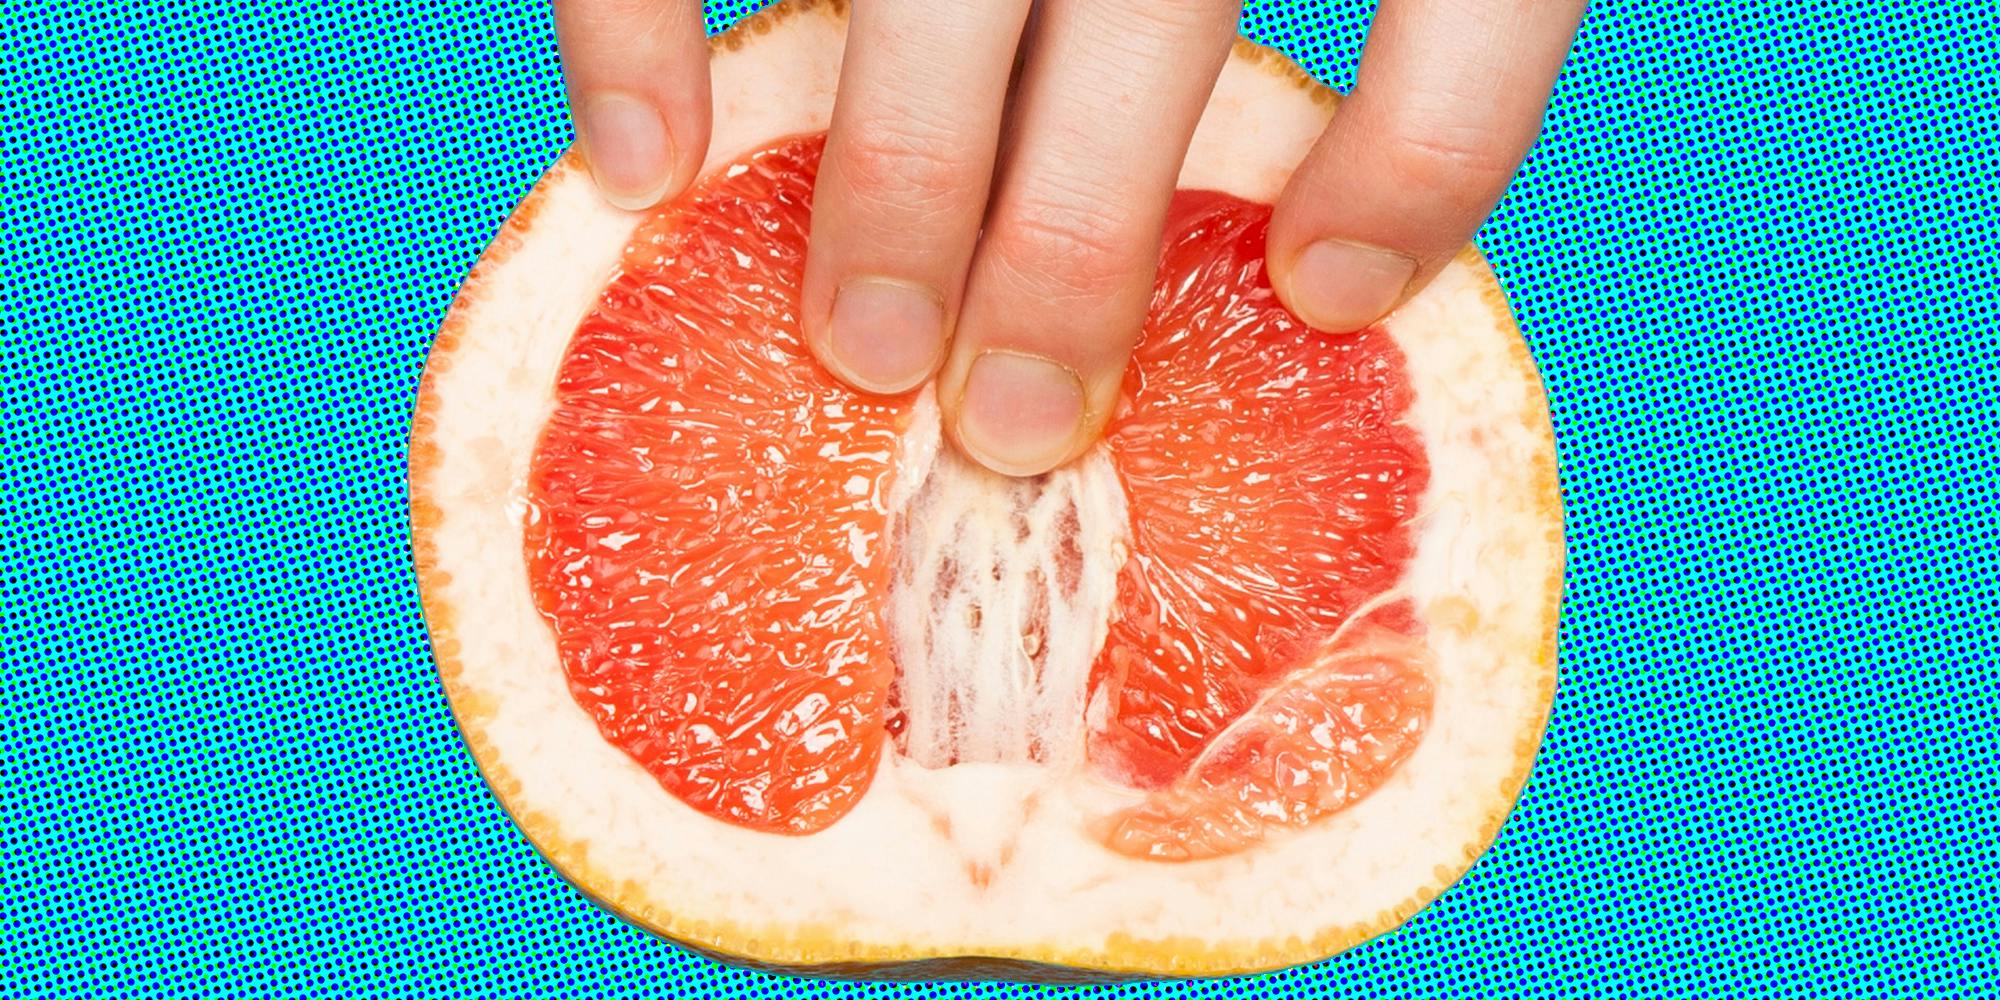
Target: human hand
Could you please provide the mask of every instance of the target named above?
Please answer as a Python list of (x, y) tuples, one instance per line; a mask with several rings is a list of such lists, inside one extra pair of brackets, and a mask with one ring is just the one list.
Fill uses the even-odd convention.
[[(817, 184), (801, 312), (808, 343), (834, 374), (863, 391), (904, 392), (934, 375), (948, 430), (966, 453), (994, 470), (1021, 475), (1046, 471), (1089, 447), (1108, 420), (1149, 301), (1165, 215), (1191, 135), (1232, 44), (1240, 6), (1226, 0), (855, 0), (834, 114)], [(1555, 77), (1581, 16), (1585, 0), (1384, 0), (1377, 12), (1353, 91), (1276, 203), (1265, 253), (1276, 292), (1296, 315), (1319, 329), (1350, 330), (1372, 323), (1419, 290), (1472, 238), (1533, 143)], [(626, 208), (644, 209), (684, 189), (701, 167), (710, 127), (707, 51), (699, 0), (553, 0), (567, 83), (586, 155), (605, 197)]]

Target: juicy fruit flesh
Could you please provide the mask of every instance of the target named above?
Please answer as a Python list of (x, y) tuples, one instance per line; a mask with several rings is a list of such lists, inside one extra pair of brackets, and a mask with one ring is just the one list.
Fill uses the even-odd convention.
[[(598, 306), (581, 326), (559, 373), (556, 406), (530, 468), (527, 542), (531, 588), (553, 628), (572, 692), (605, 736), (696, 810), (755, 829), (808, 834), (839, 820), (866, 789), (890, 735), (897, 666), (884, 608), (893, 563), (889, 498), (914, 399), (862, 397), (828, 378), (802, 345), (796, 311), (818, 137), (786, 141), (718, 172), (643, 227)], [(1419, 740), (1431, 701), (1421, 645), (1407, 638), (1408, 617), (1350, 618), (1392, 588), (1409, 553), (1409, 528), (1427, 476), (1420, 444), (1397, 420), (1408, 404), (1399, 354), (1381, 331), (1333, 336), (1304, 329), (1277, 305), (1261, 267), (1266, 209), (1220, 195), (1183, 192), (1174, 204), (1154, 307), (1105, 445), (1129, 501), (1131, 552), (1120, 571), (1110, 631), (1090, 673), (1088, 759), (1098, 772), (1150, 793), (1102, 825), (1106, 846), (1135, 856), (1193, 859), (1241, 849), (1272, 828), (1305, 824), (1355, 801), (1388, 777)]]
[(1120, 581), (1120, 609), (1097, 669), (1116, 699), (1115, 724), (1093, 739), (1093, 757), (1118, 757), (1139, 782), (1157, 786), (1183, 773), (1212, 736), (1364, 603), (1392, 588), (1412, 549), (1408, 530), (1427, 479), (1421, 443), (1395, 420), (1409, 407), (1400, 358), (1381, 331), (1332, 336), (1307, 328), (1282, 309), (1262, 268), (1266, 211), (1214, 193), (1182, 193), (1169, 226), (1154, 303), (1126, 379), (1124, 403), (1105, 437), (1126, 488), (1135, 541)]
[(1259, 841), (1267, 828), (1304, 825), (1354, 803), (1378, 786), (1415, 748), (1426, 724), (1433, 693), (1421, 666), (1428, 662), (1427, 651), (1404, 635), (1376, 625), (1365, 625), (1332, 641), (1306, 664), (1270, 688), (1233, 724), (1218, 732), (1183, 774), (1143, 802), (1112, 817), (1104, 836), (1109, 847), (1129, 855), (1180, 860), (1225, 855)]
[(851, 809), (881, 753), (883, 700), (895, 673), (879, 608), (888, 580), (881, 540), (888, 512), (884, 498), (905, 405), (856, 395), (826, 376), (805, 351), (793, 313), (805, 242), (812, 150), (790, 147), (762, 156), (704, 190), (693, 210), (663, 213), (635, 236), (624, 271), (580, 327), (558, 374), (557, 404), (530, 469), (529, 569), (539, 608), (552, 620), (572, 692), (605, 734), (686, 803), (712, 815), (758, 829), (804, 832), (822, 828)]

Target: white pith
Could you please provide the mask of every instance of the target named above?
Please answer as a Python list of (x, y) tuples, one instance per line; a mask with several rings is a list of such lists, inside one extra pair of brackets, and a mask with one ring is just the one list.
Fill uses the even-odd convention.
[[(521, 523), (527, 463), (553, 404), (553, 378), (571, 333), (605, 286), (639, 217), (605, 205), (583, 172), (565, 163), (543, 181), (543, 200), (529, 237), (484, 277), (484, 296), (466, 303), (464, 342), (430, 381), (439, 461), (425, 486), (443, 514), (431, 532), (441, 576), (425, 600), (457, 609), (457, 701), (481, 704), (485, 747), (511, 780), (502, 794), (511, 811), (557, 818), (565, 838), (586, 843), (591, 869), (647, 901), (643, 917), (665, 931), (698, 939), (707, 927), (755, 928), (768, 956), (786, 961), (794, 934), (831, 926), (861, 954), (1059, 954), (1093, 951), (1115, 940), (1193, 939), (1214, 946), (1314, 940), (1329, 928), (1371, 925), (1481, 850), (1497, 800), (1546, 707), (1535, 657), (1554, 613), (1544, 587), (1561, 556), (1534, 477), (1547, 449), (1537, 389), (1514, 374), (1518, 335), (1495, 320), (1474, 267), (1457, 262), (1388, 324), (1406, 357), (1415, 399), (1410, 418), (1427, 445), (1432, 476), (1404, 589), (1426, 619), (1437, 690), (1431, 725), (1418, 751), (1374, 795), (1314, 827), (1231, 857), (1179, 865), (1130, 860), (1101, 847), (1085, 821), (1132, 798), (1072, 768), (1082, 729), (1057, 732), (1052, 766), (972, 762), (939, 769), (890, 753), (855, 811), (819, 835), (794, 838), (735, 829), (684, 806), (600, 734), (569, 693), (550, 633), (529, 595)], [(713, 60), (716, 128), (707, 163), (717, 165), (783, 136), (824, 129), (838, 72), (844, 17), (813, 7)], [(1324, 126), (1332, 109), (1268, 68), (1237, 57), (1224, 71), (1182, 171), (1182, 184), (1270, 202)], [(925, 693), (904, 692), (911, 727), (920, 725), (916, 702), (930, 704), (921, 746), (959, 746), (961, 760), (1010, 759), (1021, 718), (1082, 721), (1082, 681), (1049, 684), (1040, 705), (996, 697), (947, 738)], [(1069, 625), (1052, 627), (1048, 662), (1085, 673), (1103, 631), (1097, 558)], [(1115, 557), (1124, 511), (1092, 484), (1109, 469), (1072, 469), (1090, 544)], [(938, 683), (957, 684), (950, 670), (1005, 662), (1005, 629), (948, 637), (963, 647), (931, 651)], [(962, 516), (986, 501), (957, 489), (929, 501)], [(1017, 615), (1021, 596), (964, 593), (956, 607), (991, 601)], [(891, 617), (933, 613), (914, 589)], [(948, 517), (912, 522), (939, 531)]]
[(886, 605), (898, 671), (899, 751), (918, 764), (1041, 762), (1057, 768), (1082, 761), (1088, 674), (1106, 635), (1128, 534), (1123, 489), (1101, 449), (1037, 482), (1007, 479), (980, 468), (944, 445), (934, 397), (924, 392), (901, 444), (898, 474), (890, 499), (893, 578)]

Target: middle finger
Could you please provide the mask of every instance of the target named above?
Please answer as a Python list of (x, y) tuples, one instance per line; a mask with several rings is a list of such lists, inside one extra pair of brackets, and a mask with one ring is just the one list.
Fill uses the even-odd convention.
[(928, 378), (942, 360), (988, 194), (1008, 82), (1029, 0), (862, 0), (854, 5), (836, 103), (816, 188), (802, 305), (808, 343), (833, 373), (859, 389), (899, 393)]
[(1040, 10), (1015, 101), (1008, 145), (967, 282), (952, 352), (939, 377), (938, 394), (950, 433), (966, 453), (996, 471), (1023, 476), (1045, 471), (1088, 448), (1108, 419), (1151, 294), (1165, 217), (1190, 139), (1232, 44), (1239, 7), (1220, 0), (1049, 0)]

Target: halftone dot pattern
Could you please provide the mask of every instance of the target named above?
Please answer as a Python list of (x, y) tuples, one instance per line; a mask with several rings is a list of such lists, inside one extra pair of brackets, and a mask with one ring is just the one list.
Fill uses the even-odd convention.
[[(503, 218), (570, 136), (544, 0), (392, 0), (370, 5), (77, 0), (8, 10), (0, 287), (9, 321), (0, 338), (0, 510), (4, 510), (4, 887), (0, 948), (9, 993), (776, 997), (1005, 997), (1057, 992), (1007, 984), (820, 984), (735, 970), (680, 952), (591, 905), (549, 870), (489, 796), (457, 736), (435, 678), (409, 562), (403, 466), (422, 358), (458, 282)], [(1828, 0), (1675, 5), (1604, 0), (1589, 12), (1534, 154), (1481, 237), (1512, 297), (1552, 395), (1569, 516), (1562, 689), (1535, 777), (1496, 846), (1458, 886), (1403, 928), (1322, 965), (1241, 980), (1105, 987), (1094, 995), (1235, 998), (1404, 995), (1991, 995), (1998, 991), (1995, 743), (2000, 414), (2000, 13), (1976, 2), (1915, 2), (1872, 9)], [(1338, 86), (1350, 85), (1371, 5), (1253, 3), (1243, 25)], [(712, 31), (755, 5), (711, 6)]]

